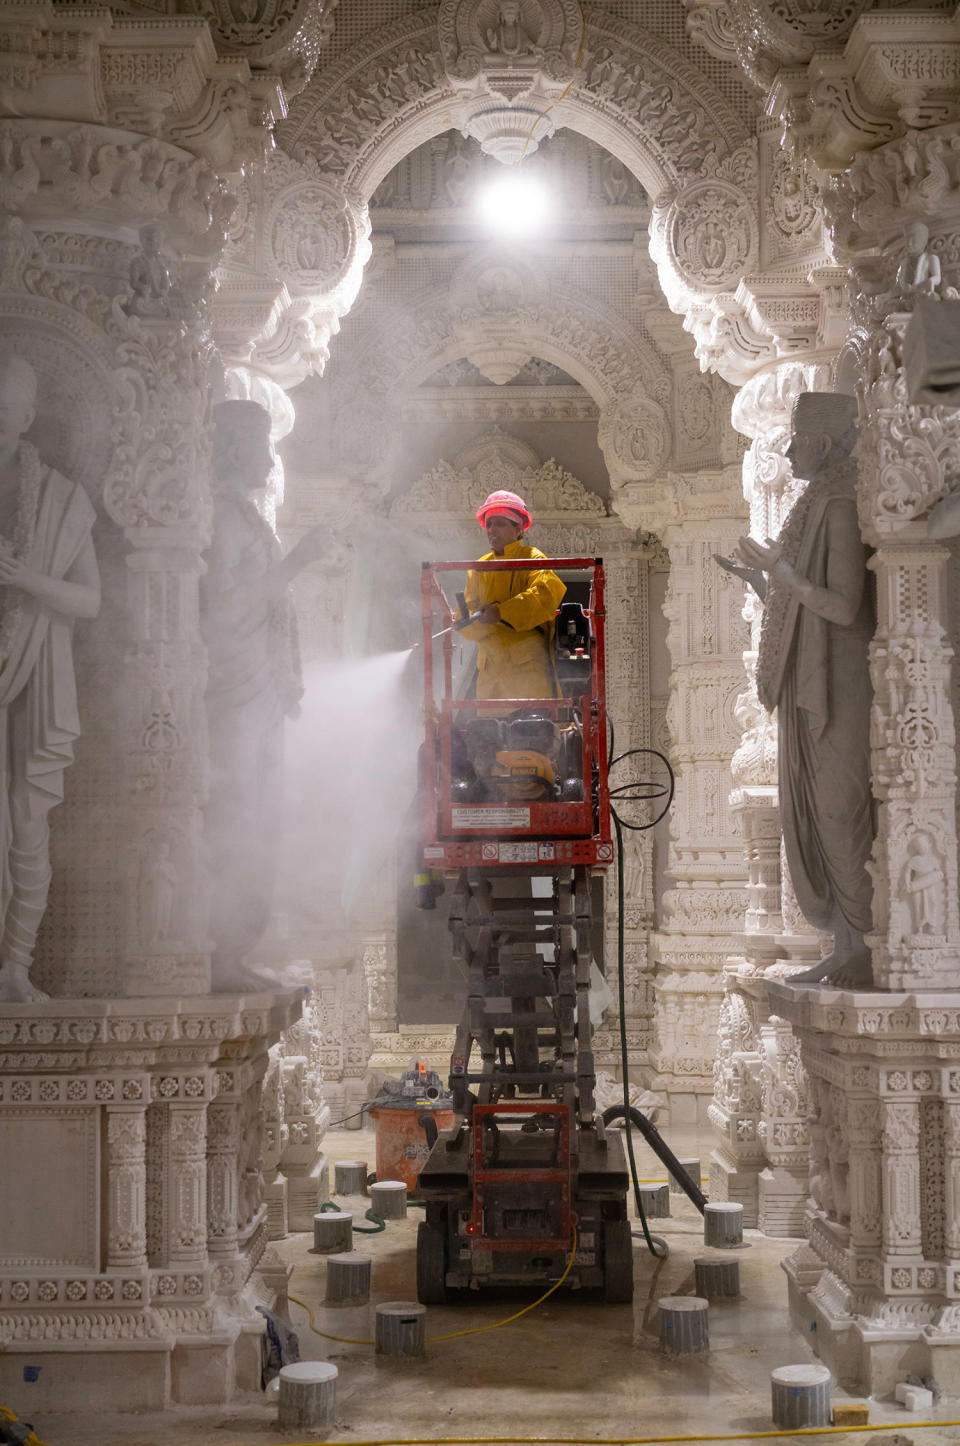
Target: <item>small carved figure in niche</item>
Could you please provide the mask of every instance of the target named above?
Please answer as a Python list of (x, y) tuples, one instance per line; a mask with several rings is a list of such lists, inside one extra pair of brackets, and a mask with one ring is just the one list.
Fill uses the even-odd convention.
[(141, 940), (148, 945), (171, 940), (171, 925), (179, 875), (171, 856), (171, 846), (167, 839), (158, 839), (151, 848), (146, 849), (142, 858), (138, 883), (138, 908)]
[(722, 266), (725, 260), (727, 252), (727, 243), (723, 228), (718, 222), (710, 220), (704, 223), (701, 234), (700, 243), (700, 254), (705, 266), (711, 270), (716, 270)]
[(821, 1119), (827, 1165), (829, 1172), (832, 1201), (832, 1214), (842, 1224), (848, 1224), (850, 1219), (849, 1178), (849, 1147), (845, 1131), (839, 1118), (833, 1093), (827, 1085), (820, 1089), (821, 1109)]
[(45, 997), (30, 983), (29, 975), (38, 928), (45, 911), (50, 878), (48, 811), (63, 798), (63, 776), (81, 731), (72, 658), (72, 629), (76, 618), (95, 618), (100, 608), (100, 580), (92, 539), (95, 511), (84, 490), (42, 463), (35, 448), (22, 439), (34, 420), (37, 388), (35, 371), (22, 356), (0, 356), (0, 721), (2, 782), (0, 804), (0, 1001), (24, 1002)]
[(521, 14), (521, 0), (500, 0), (497, 24), (486, 29), (484, 36), (489, 53), (506, 58), (517, 58), (533, 53), (537, 47), (536, 39), (529, 34), (524, 25)]
[(768, 711), (778, 710), (780, 807), (785, 849), (799, 907), (811, 926), (834, 934), (834, 950), (814, 968), (792, 977), (790, 983), (828, 981), (844, 987), (871, 987), (871, 960), (863, 937), (872, 926), (872, 886), (866, 866), (875, 833), (869, 775), (869, 720), (872, 695), (867, 659), (875, 622), (855, 499), (855, 399), (835, 394), (805, 393), (793, 404), (793, 435), (786, 453), (796, 479), (809, 482), (792, 508), (776, 541), (741, 538), (734, 559), (716, 558), (721, 565), (745, 579), (765, 603), (757, 672), (757, 694)]
[(297, 266), (305, 272), (316, 272), (323, 269), (326, 263), (328, 248), (323, 236), (317, 232), (309, 222), (305, 222), (295, 238), (295, 254)]
[(606, 201), (615, 206), (624, 204), (628, 198), (630, 187), (630, 173), (620, 160), (612, 154), (606, 154), (601, 165), (601, 185)]
[(470, 173), (473, 167), (473, 159), (470, 142), (465, 137), (451, 136), (444, 162), (443, 187), (444, 195), (451, 206), (461, 206), (465, 195)]
[(834, 1214), (835, 1206), (826, 1139), (826, 1132), (820, 1120), (815, 1117), (808, 1121), (810, 1145), (809, 1188), (811, 1197), (816, 1205), (828, 1215)]
[(520, 305), (522, 294), (520, 281), (516, 274), (504, 267), (497, 267), (485, 272), (481, 277), (477, 286), (477, 296), (483, 311), (512, 311)]
[(934, 295), (938, 293), (942, 279), (940, 258), (928, 249), (929, 233), (927, 226), (919, 220), (912, 220), (903, 228), (907, 254), (897, 269), (896, 286), (898, 294), (904, 298), (916, 295)]
[(627, 842), (624, 852), (624, 895), (627, 902), (637, 905), (641, 902), (644, 876), (644, 862), (641, 841), (632, 839)]
[(128, 314), (144, 318), (167, 318), (182, 309), (179, 293), (173, 288), (169, 271), (160, 253), (161, 231), (157, 225), (147, 224), (140, 229), (141, 252), (131, 260), (129, 278), (134, 294), (124, 307)]
[(945, 872), (928, 833), (919, 833), (908, 844), (908, 858), (902, 871), (901, 882), (908, 899), (912, 930), (914, 936), (927, 935), (939, 936), (943, 933)]
[(782, 220), (789, 229), (797, 226), (803, 214), (805, 199), (804, 187), (801, 178), (789, 169), (783, 177), (780, 189), (781, 208)]
[(210, 782), (206, 821), (212, 873), (211, 927), (214, 988), (223, 989), (263, 984), (263, 978), (243, 965), (246, 957), (261, 939), (270, 917), (279, 825), (279, 803), (282, 781), (284, 716), (296, 716), (302, 690), (296, 634), (289, 585), (300, 570), (329, 551), (330, 539), (326, 528), (315, 527), (283, 558), (279, 542), (249, 495), (266, 485), (273, 462), (269, 413), (255, 401), (225, 401), (214, 409), (214, 507), (212, 539), (201, 589), (201, 622), (210, 664), (206, 699), (210, 748)]

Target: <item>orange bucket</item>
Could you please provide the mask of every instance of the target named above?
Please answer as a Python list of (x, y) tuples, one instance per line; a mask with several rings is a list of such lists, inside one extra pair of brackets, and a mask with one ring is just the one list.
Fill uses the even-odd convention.
[(426, 1106), (411, 1108), (393, 1108), (378, 1106), (367, 1112), (375, 1120), (376, 1140), (376, 1176), (379, 1181), (396, 1180), (406, 1183), (408, 1194), (415, 1195), (420, 1172), (430, 1153), (425, 1129), (417, 1122), (421, 1115), (428, 1114), (435, 1122), (439, 1131), (451, 1129), (456, 1121), (453, 1109), (431, 1109)]

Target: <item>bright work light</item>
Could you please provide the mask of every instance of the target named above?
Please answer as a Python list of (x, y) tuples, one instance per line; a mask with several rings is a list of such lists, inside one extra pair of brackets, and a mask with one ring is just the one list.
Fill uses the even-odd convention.
[(545, 187), (538, 177), (521, 167), (503, 172), (487, 181), (478, 195), (478, 209), (487, 226), (501, 234), (515, 236), (532, 234), (542, 228), (550, 213), (550, 201)]

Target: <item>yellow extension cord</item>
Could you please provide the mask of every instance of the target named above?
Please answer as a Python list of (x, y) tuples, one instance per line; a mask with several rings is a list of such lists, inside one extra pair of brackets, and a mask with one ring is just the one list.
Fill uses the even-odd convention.
[[(536, 1308), (561, 1286), (569, 1274), (575, 1259), (577, 1246), (577, 1231), (574, 1225), (572, 1245), (569, 1259), (562, 1275), (548, 1290), (535, 1301), (501, 1321), (426, 1338), (427, 1344), (494, 1330), (502, 1327), (518, 1319)], [(321, 1331), (314, 1324), (313, 1312), (305, 1301), (289, 1293), (287, 1299), (307, 1311), (311, 1331), (321, 1337), (338, 1342), (368, 1346), (375, 1345), (375, 1340), (346, 1338)]]
[[(807, 1428), (727, 1434), (707, 1434), (633, 1437), (621, 1436), (615, 1438), (554, 1436), (537, 1437), (507, 1436), (492, 1437), (472, 1436), (416, 1438), (389, 1437), (370, 1440), (349, 1440), (349, 1446), (659, 1446), (663, 1443), (695, 1443), (725, 1441), (738, 1441), (805, 1436), (833, 1435), (847, 1432), (878, 1431), (892, 1423), (880, 1423), (871, 1425)], [(914, 1422), (905, 1423), (913, 1430), (934, 1427), (960, 1426), (960, 1421)], [(329, 1441), (275, 1443), (274, 1446), (329, 1446)]]
[[(20, 1418), (10, 1409), (0, 1405), (0, 1417), (6, 1420), (14, 1423), (18, 1423)], [(30, 1433), (25, 1439), (25, 1446), (45, 1446), (45, 1443), (41, 1442), (32, 1429)]]

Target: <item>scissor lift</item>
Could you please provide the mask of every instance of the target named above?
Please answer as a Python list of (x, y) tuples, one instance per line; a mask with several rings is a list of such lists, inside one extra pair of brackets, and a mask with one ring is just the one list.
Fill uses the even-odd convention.
[[(611, 1303), (632, 1300), (632, 1244), (625, 1202), (629, 1181), (620, 1138), (606, 1131), (595, 1109), (589, 999), (592, 918), (590, 876), (612, 861), (606, 769), (603, 574), (601, 559), (565, 557), (539, 565), (589, 579), (589, 645), (562, 698), (543, 700), (455, 700), (452, 688), (452, 633), (434, 653), (434, 631), (455, 621), (436, 574), (462, 569), (530, 568), (528, 560), (424, 565), (423, 576), (426, 739), (423, 793), (424, 866), (455, 873), (449, 920), (455, 956), (467, 976), (467, 998), (451, 1058), (450, 1084), (459, 1123), (441, 1134), (418, 1178), (427, 1213), (418, 1235), (418, 1295), (425, 1304), (443, 1303), (452, 1289), (491, 1284), (538, 1284), (560, 1279), (577, 1245), (566, 1283), (601, 1291)], [(495, 798), (496, 779), (478, 778), (465, 743), (473, 719), (486, 716), (507, 733), (515, 725), (529, 734), (531, 718), (551, 721), (557, 756), (562, 753), (569, 772), (542, 798)]]

